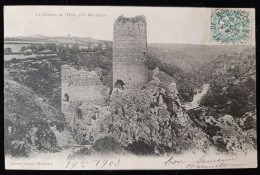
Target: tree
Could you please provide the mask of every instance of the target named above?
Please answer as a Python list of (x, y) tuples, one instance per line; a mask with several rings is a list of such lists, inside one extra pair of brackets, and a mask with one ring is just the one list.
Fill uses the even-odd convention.
[(39, 45), (37, 45), (36, 48), (32, 47), (32, 50), (38, 50), (36, 51), (41, 52), (45, 49), (43, 45), (41, 44)]
[(7, 48), (5, 48), (4, 51), (5, 54), (12, 53), (12, 49), (9, 47)]
[(46, 45), (46, 49), (47, 49), (53, 52), (57, 52), (57, 45), (54, 43), (47, 43)]
[(24, 52), (27, 48), (24, 46), (20, 49), (20, 52)]
[(65, 47), (64, 44), (60, 43), (57, 47), (57, 51), (59, 55), (64, 47)]
[(78, 42), (74, 42), (76, 43), (72, 46), (73, 51), (75, 52), (79, 52), (79, 46)]

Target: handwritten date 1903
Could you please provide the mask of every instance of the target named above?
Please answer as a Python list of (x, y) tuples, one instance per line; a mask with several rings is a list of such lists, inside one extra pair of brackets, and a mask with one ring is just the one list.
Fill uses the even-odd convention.
[(75, 169), (80, 168), (78, 169), (85, 168), (94, 167), (98, 168), (102, 168), (117, 167), (120, 163), (120, 158), (115, 160), (103, 159), (93, 159), (91, 160), (84, 158), (81, 160), (71, 160), (66, 163), (66, 168), (69, 169)]

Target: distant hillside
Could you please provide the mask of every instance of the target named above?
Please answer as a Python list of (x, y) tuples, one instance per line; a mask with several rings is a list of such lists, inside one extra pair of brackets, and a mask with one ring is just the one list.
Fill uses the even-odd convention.
[(244, 49), (240, 51), (236, 51), (228, 53), (224, 53), (220, 54), (216, 58), (209, 61), (201, 65), (199, 70), (198, 72), (199, 76), (204, 77), (205, 80), (208, 81), (215, 79), (216, 77), (220, 77), (231, 78), (236, 79), (246, 77), (252, 75), (256, 76), (255, 75), (255, 70), (256, 72), (255, 65), (256, 60), (255, 53), (255, 49), (254, 47), (250, 48), (249, 47), (245, 47)]
[(177, 66), (184, 70), (184, 71), (191, 72), (196, 69), (199, 65), (199, 63), (196, 59), (191, 56), (187, 55), (185, 52), (179, 51), (169, 45), (161, 44), (155, 44), (157, 45), (152, 44), (154, 45), (149, 45), (148, 52), (148, 58), (152, 56), (155, 57), (164, 63)]
[[(66, 62), (80, 66), (85, 66), (89, 68), (99, 67), (103, 69), (103, 80), (105, 84), (112, 88), (113, 87), (112, 80), (112, 57), (113, 51), (112, 47), (113, 41), (105, 41), (97, 40), (101, 43), (104, 44), (108, 47), (104, 50), (100, 48), (89, 52), (80, 50), (78, 46), (78, 41), (85, 38), (69, 37), (63, 37), (67, 39), (70, 39), (75, 43), (68, 47), (63, 44), (58, 44), (52, 43), (53, 49), (56, 50), (57, 58), (53, 59), (42, 59), (37, 61), (29, 60), (30, 61), (24, 64), (22, 60), (10, 61), (4, 67), (9, 69), (14, 79), (22, 84), (32, 88), (35, 92), (43, 95), (48, 98), (53, 105), (58, 109), (60, 106), (60, 66)], [(204, 75), (198, 73), (198, 71), (202, 65), (206, 67), (210, 61), (216, 59), (219, 55), (229, 53), (237, 52), (248, 47), (246, 46), (219, 46), (175, 44), (148, 44), (148, 67), (150, 71), (157, 67), (162, 71), (173, 77), (177, 84), (179, 90), (181, 102), (192, 101), (194, 90), (202, 86)], [(30, 46), (27, 48), (37, 48), (35, 43)], [(31, 62), (32, 66), (25, 66)], [(64, 40), (64, 42), (69, 42), (69, 40)]]
[(225, 54), (221, 55), (215, 59), (208, 63), (201, 66), (199, 73), (204, 80), (210, 83), (210, 88), (207, 94), (203, 97), (201, 101), (201, 105), (207, 106), (216, 109), (220, 112), (231, 115), (235, 118), (241, 118), (249, 112), (254, 113), (256, 108), (256, 63), (255, 50), (246, 49), (242, 51), (244, 52), (229, 54)]
[(242, 52), (244, 49), (253, 48), (252, 46), (232, 45), (202, 45), (180, 44), (176, 44), (168, 43), (164, 44), (160, 43), (150, 43), (152, 44), (148, 44), (148, 55), (154, 55), (163, 62), (173, 65), (175, 65), (179, 67), (185, 71), (192, 72), (197, 69), (203, 64), (217, 58), (218, 56), (227, 53), (225, 54), (236, 52)]
[[(212, 60), (216, 59), (219, 55), (224, 54), (228, 54), (235, 52), (242, 52), (243, 49), (252, 48), (252, 46), (238, 45), (199, 45), (185, 44), (163, 43), (148, 43), (148, 57), (155, 57), (164, 63), (174, 66), (176, 66), (187, 72), (192, 73), (197, 70), (198, 70), (201, 65)], [(64, 44), (68, 44), (72, 45), (76, 43), (76, 42), (80, 45), (84, 45), (88, 43), (95, 43), (104, 44), (108, 46), (108, 48), (112, 48), (113, 41), (107, 41), (94, 39), (90, 37), (63, 36), (53, 37), (44, 36), (40, 35), (37, 35), (33, 37), (25, 37), (21, 36), (17, 37), (5, 37), (4, 39), (5, 43), (11, 43), (16, 42), (14, 43), (25, 42), (47, 42), (59, 44), (63, 43)], [(110, 50), (111, 54), (112, 56), (112, 50)]]
[(39, 35), (31, 36), (25, 36), (9, 37), (5, 37), (4, 40), (5, 42), (16, 41), (36, 41), (41, 42), (41, 41), (46, 42), (50, 42), (67, 43), (73, 43), (77, 41), (88, 42), (95, 42), (99, 41), (90, 37), (86, 37), (68, 36), (60, 36), (54, 37), (46, 36), (38, 34)]

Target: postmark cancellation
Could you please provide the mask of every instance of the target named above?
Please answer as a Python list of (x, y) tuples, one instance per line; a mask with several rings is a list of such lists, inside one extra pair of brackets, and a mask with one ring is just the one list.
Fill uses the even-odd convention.
[(216, 44), (250, 44), (252, 41), (252, 11), (249, 9), (211, 9), (210, 28), (210, 42)]

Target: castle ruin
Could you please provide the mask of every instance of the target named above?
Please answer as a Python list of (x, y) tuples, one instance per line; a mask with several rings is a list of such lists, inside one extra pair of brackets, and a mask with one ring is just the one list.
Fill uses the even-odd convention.
[(99, 105), (105, 105), (109, 94), (109, 88), (103, 85), (102, 81), (100, 79), (100, 75), (98, 74), (99, 70), (88, 70), (70, 65), (64, 65), (61, 67), (62, 93), (62, 104), (61, 108), (63, 113), (65, 114), (66, 118), (69, 122), (73, 121), (73, 118), (77, 117), (81, 117), (85, 115), (87, 110), (92, 106)]
[(137, 16), (132, 18), (128, 18), (121, 16), (117, 18), (114, 24), (113, 43), (113, 82), (114, 86), (117, 81), (123, 81), (126, 86), (139, 86), (144, 84), (148, 82), (148, 78), (147, 55), (147, 40), (146, 21), (144, 16)]
[[(61, 80), (62, 94), (61, 98), (62, 104), (61, 109), (65, 116), (67, 122), (73, 130), (83, 128), (81, 133), (87, 134), (89, 135), (84, 137), (90, 137), (91, 130), (91, 126), (93, 126), (91, 110), (99, 106), (106, 106), (109, 98), (110, 89), (102, 83), (102, 76), (99, 69), (91, 70), (83, 67), (79, 68), (77, 66), (69, 65), (63, 65), (61, 68)], [(132, 18), (128, 18), (121, 16), (116, 21), (114, 25), (113, 58), (113, 85), (117, 83), (125, 87), (141, 87), (148, 82), (147, 52), (147, 41), (146, 22), (144, 16), (139, 16)], [(80, 123), (85, 126), (80, 127), (79, 123)], [(87, 123), (88, 127), (83, 124)]]

